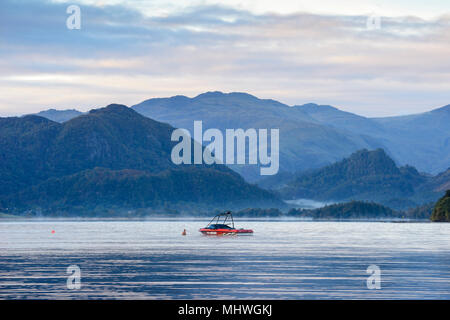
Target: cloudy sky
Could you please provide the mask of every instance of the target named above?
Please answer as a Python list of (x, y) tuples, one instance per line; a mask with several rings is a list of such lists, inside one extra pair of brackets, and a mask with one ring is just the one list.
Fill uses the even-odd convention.
[[(333, 105), (341, 109), (367, 116), (383, 116), (424, 112), (450, 103), (450, 1), (446, 0), (314, 0), (270, 0), (134, 0), (94, 0), (74, 1), (0, 0), (0, 116), (18, 115), (50, 108), (62, 109), (75, 108), (84, 111), (114, 102), (132, 105), (149, 98), (179, 95), (194, 96), (206, 91), (247, 92), (262, 98), (272, 98), (291, 105), (311, 102)], [(69, 30), (66, 26), (67, 6), (77, 4), (81, 10), (81, 30)], [(373, 28), (379, 20), (379, 28)]]

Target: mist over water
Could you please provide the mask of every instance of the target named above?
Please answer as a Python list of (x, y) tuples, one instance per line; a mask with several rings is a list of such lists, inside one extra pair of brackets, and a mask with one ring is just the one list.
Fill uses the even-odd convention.
[[(336, 222), (238, 220), (235, 227), (253, 228), (254, 236), (206, 237), (197, 231), (209, 221), (192, 219), (187, 221), (174, 220), (117, 221), (0, 221), (0, 299), (46, 299), (50, 298), (71, 299), (249, 299), (314, 299), (318, 298), (347, 299), (450, 299), (450, 224), (430, 223)], [(373, 263), (381, 268), (381, 290), (367, 289), (367, 267)], [(65, 271), (70, 264), (81, 268), (81, 290), (69, 290), (66, 285), (68, 275)], [(187, 229), (187, 236), (181, 236), (182, 229)]]
[(293, 200), (284, 200), (286, 203), (297, 206), (300, 208), (305, 209), (313, 209), (320, 208), (336, 203), (334, 202), (324, 202), (308, 199), (297, 199)]

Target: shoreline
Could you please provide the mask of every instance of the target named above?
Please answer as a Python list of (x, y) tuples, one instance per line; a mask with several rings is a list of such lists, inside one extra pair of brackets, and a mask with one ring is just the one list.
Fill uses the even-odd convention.
[[(116, 217), (112, 218), (104, 217), (24, 217), (18, 216), (16, 217), (0, 217), (0, 222), (43, 222), (50, 221), (54, 222), (56, 221), (65, 222), (63, 221), (72, 222), (90, 222), (94, 221), (103, 222), (111, 222), (118, 221), (116, 222), (151, 221), (166, 221), (170, 222), (177, 221), (205, 221), (209, 219), (207, 216), (179, 216), (175, 217), (161, 216), (152, 216), (131, 218), (127, 217)], [(364, 218), (358, 219), (315, 219), (311, 218), (289, 217), (285, 216), (279, 217), (258, 217), (238, 216), (239, 221), (251, 221), (296, 222), (371, 222), (394, 223), (433, 223), (433, 221), (426, 219), (405, 219), (395, 218), (373, 219)]]

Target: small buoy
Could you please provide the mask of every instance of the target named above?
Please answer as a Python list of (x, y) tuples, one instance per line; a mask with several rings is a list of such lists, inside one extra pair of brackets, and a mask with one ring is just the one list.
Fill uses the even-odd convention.
[(187, 233), (185, 228), (182, 233), (183, 236), (186, 236)]

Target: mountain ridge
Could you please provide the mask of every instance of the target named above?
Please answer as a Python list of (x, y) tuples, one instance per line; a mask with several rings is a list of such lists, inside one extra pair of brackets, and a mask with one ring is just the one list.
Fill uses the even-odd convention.
[[(240, 128), (244, 129), (253, 128), (279, 129), (280, 135), (280, 171), (296, 171), (300, 168), (318, 167), (335, 161), (357, 149), (378, 147), (371, 139), (326, 126), (321, 124), (299, 108), (294, 108), (274, 100), (262, 99), (243, 93), (233, 93), (209, 92), (193, 98), (161, 99), (149, 100), (131, 107), (135, 110), (148, 117), (169, 123), (178, 128), (184, 128), (192, 132), (194, 120), (202, 120), (204, 129), (215, 128), (223, 131), (230, 128)], [(249, 181), (253, 182), (260, 179), (259, 171), (257, 166), (229, 166), (242, 175)]]
[[(450, 162), (450, 131), (447, 124), (450, 120), (450, 104), (426, 112), (402, 116), (370, 118), (344, 111), (332, 106), (312, 103), (290, 106), (272, 99), (260, 99), (253, 95), (243, 92), (224, 93), (219, 91), (204, 92), (192, 98), (181, 95), (165, 98), (148, 99), (131, 107), (141, 114), (172, 125), (172, 126), (192, 130), (193, 120), (202, 120), (206, 128), (214, 127), (219, 129), (232, 128), (281, 128), (280, 145), (281, 154), (280, 172), (294, 172), (316, 168), (336, 162), (358, 150), (382, 148), (400, 165), (412, 165), (422, 172), (437, 174), (447, 169)], [(244, 176), (248, 181), (255, 182), (261, 178), (258, 173), (258, 169), (251, 166), (236, 166), (230, 167)]]
[(323, 200), (344, 201), (357, 200), (374, 201), (398, 209), (403, 209), (434, 200), (439, 196), (439, 192), (431, 192), (421, 197), (417, 195), (418, 187), (430, 181), (430, 177), (421, 174), (412, 166), (399, 167), (381, 148), (372, 151), (362, 150), (356, 152), (344, 159), (331, 165), (305, 173), (300, 173), (278, 191), (286, 199), (304, 198), (325, 201)]
[[(59, 123), (37, 116), (29, 116), (18, 118), (0, 118), (0, 151), (0, 178), (4, 182), (0, 187), (0, 199), (3, 207), (15, 208), (19, 210), (27, 210), (45, 205), (42, 209), (72, 205), (70, 199), (79, 199), (77, 206), (88, 208), (93, 207), (94, 203), (83, 203), (84, 199), (83, 195), (88, 189), (94, 192), (96, 184), (102, 185), (103, 177), (109, 179), (103, 190), (114, 190), (115, 186), (125, 193), (140, 195), (146, 194), (142, 188), (158, 185), (148, 197), (153, 193), (154, 199), (145, 203), (149, 205), (161, 205), (162, 200), (167, 205), (176, 205), (181, 198), (189, 199), (194, 190), (198, 190), (199, 199), (211, 206), (215, 204), (224, 206), (222, 197), (231, 203), (255, 202), (283, 206), (282, 202), (274, 195), (255, 186), (250, 185), (238, 174), (223, 165), (174, 165), (171, 160), (171, 151), (176, 142), (171, 141), (172, 126), (150, 119), (123, 105), (111, 104), (104, 108), (93, 110), (63, 123)], [(216, 190), (215, 197), (201, 198), (201, 193), (209, 195)], [(119, 176), (124, 177), (131, 189), (126, 188)], [(117, 197), (115, 202), (111, 200), (110, 205), (122, 205)], [(185, 186), (181, 189), (171, 188), (167, 189), (168, 185)], [(108, 193), (104, 191), (99, 197), (108, 199)], [(60, 192), (61, 199), (51, 197), (51, 195)], [(170, 195), (162, 194), (159, 189), (168, 191)], [(183, 180), (176, 182), (177, 175)], [(78, 192), (78, 197), (70, 192)], [(42, 203), (41, 198), (49, 200)], [(139, 206), (139, 201), (132, 205)], [(189, 181), (188, 185), (182, 181)]]
[(55, 110), (57, 109), (47, 109), (34, 114), (35, 115), (39, 116), (44, 117), (50, 120), (61, 123), (83, 114), (83, 113), (75, 109)]

